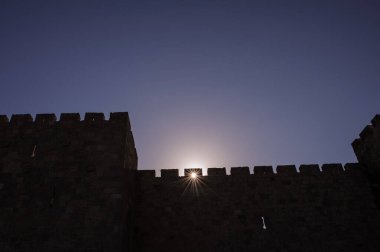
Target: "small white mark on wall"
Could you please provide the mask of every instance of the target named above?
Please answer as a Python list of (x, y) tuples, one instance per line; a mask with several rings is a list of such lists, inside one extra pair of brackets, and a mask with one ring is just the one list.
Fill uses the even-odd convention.
[(265, 222), (265, 219), (262, 215), (261, 219), (262, 217), (263, 228), (264, 230), (267, 229)]
[(35, 144), (32, 152), (31, 157), (32, 158), (36, 157), (35, 156), (36, 150), (36, 146)]

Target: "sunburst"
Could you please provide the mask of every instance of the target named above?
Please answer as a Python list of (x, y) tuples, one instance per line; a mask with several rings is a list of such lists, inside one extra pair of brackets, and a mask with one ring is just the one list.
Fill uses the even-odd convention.
[(203, 180), (202, 172), (202, 168), (196, 168), (192, 169), (185, 169), (185, 175), (181, 181), (185, 184), (185, 188), (182, 194), (182, 196), (189, 193), (198, 197), (200, 191), (205, 184)]

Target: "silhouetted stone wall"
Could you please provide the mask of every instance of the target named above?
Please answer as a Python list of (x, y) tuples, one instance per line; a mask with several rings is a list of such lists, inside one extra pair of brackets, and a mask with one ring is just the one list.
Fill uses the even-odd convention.
[(359, 161), (362, 165), (363, 169), (369, 180), (371, 184), (371, 188), (375, 196), (375, 200), (378, 207), (380, 208), (380, 115), (376, 115), (372, 120), (371, 125), (367, 125), (364, 129), (360, 134), (360, 138), (356, 139), (352, 144), (352, 146)]
[(31, 115), (13, 115), (9, 123), (7, 116), (0, 116), (0, 251), (122, 251), (123, 243), (127, 241), (128, 213), (133, 201), (133, 172), (137, 165), (137, 158), (127, 113), (111, 113), (109, 120), (105, 120), (103, 113), (86, 113), (84, 121), (80, 121), (80, 114), (61, 114), (59, 122), (54, 114), (38, 114), (33, 122)]
[[(274, 174), (272, 166), (255, 166), (251, 175), (248, 167), (231, 168), (231, 175), (226, 175), (226, 168), (208, 168), (208, 176), (203, 176), (200, 169), (185, 170), (185, 176), (179, 178), (177, 170), (161, 170), (161, 177), (155, 177), (155, 171), (141, 170), (136, 173), (137, 157), (127, 113), (111, 113), (109, 120), (105, 120), (103, 113), (87, 113), (81, 122), (79, 114), (61, 114), (59, 122), (53, 114), (38, 114), (33, 122), (31, 115), (13, 115), (9, 123), (7, 116), (0, 116), (0, 251), (282, 251), (380, 251), (380, 212), (375, 200), (379, 200), (380, 147), (379, 116), (375, 117), (353, 144), (359, 163), (343, 165), (339, 164), (311, 165), (301, 165), (298, 170), (292, 165), (278, 166)], [(197, 178), (191, 179), (192, 172), (197, 172)]]
[(295, 166), (278, 166), (275, 174), (270, 166), (255, 166), (251, 175), (248, 167), (231, 168), (231, 175), (226, 175), (225, 168), (208, 168), (208, 175), (192, 179), (186, 171), (184, 177), (178, 177), (178, 170), (161, 170), (161, 177), (155, 177), (155, 171), (138, 171), (138, 183), (135, 228), (136, 251), (380, 251), (380, 212), (373, 199), (379, 200), (380, 180), (380, 116), (376, 115), (371, 125), (366, 127), (360, 135), (360, 139), (354, 141), (353, 146), (361, 164), (346, 164), (343, 169), (342, 164), (326, 164), (321, 166), (321, 171), (318, 165), (301, 165), (298, 172)]
[(359, 164), (346, 164), (345, 169), (339, 164), (325, 164), (320, 172), (318, 165), (301, 165), (299, 174), (294, 166), (277, 166), (277, 174), (273, 173), (272, 167), (254, 167), (254, 174), (249, 174), (248, 167), (232, 168), (230, 176), (225, 175), (225, 169), (208, 171), (208, 176), (195, 178), (173, 176), (173, 172), (178, 174), (177, 169), (170, 173), (162, 172), (162, 177), (155, 177), (154, 171), (138, 171), (139, 184), (136, 214), (136, 231), (137, 251), (377, 251), (380, 247), (380, 213), (374, 204), (368, 181), (361, 171)]

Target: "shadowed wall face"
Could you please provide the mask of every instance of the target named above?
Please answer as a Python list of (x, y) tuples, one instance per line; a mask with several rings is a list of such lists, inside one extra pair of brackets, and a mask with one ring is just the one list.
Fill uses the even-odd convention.
[(371, 125), (367, 125), (360, 134), (360, 137), (356, 139), (352, 144), (352, 146), (359, 161), (359, 162), (363, 164), (364, 170), (368, 178), (371, 183), (371, 187), (374, 193), (376, 203), (380, 209), (380, 115), (376, 115), (371, 121)]
[(136, 170), (137, 158), (127, 113), (112, 113), (109, 121), (105, 121), (103, 113), (87, 113), (83, 122), (78, 114), (62, 114), (58, 123), (54, 114), (38, 115), (33, 123), (31, 115), (13, 115), (10, 124), (5, 116), (0, 117), (0, 251), (81, 251), (85, 249), (93, 249), (97, 251), (121, 251), (127, 235), (128, 222), (127, 217), (132, 204), (133, 183), (131, 171)]
[(161, 178), (155, 178), (155, 170), (138, 170), (136, 178), (137, 157), (127, 113), (112, 113), (107, 122), (102, 113), (87, 113), (83, 122), (78, 114), (62, 114), (58, 123), (54, 114), (37, 115), (34, 123), (31, 115), (14, 115), (9, 123), (7, 116), (0, 116), (0, 251), (71, 251), (86, 250), (115, 252), (134, 249), (138, 251), (352, 251), (377, 251), (380, 246), (380, 213), (375, 204), (377, 177), (370, 174), (377, 174), (379, 151), (379, 116), (375, 116), (371, 126), (367, 126), (353, 146), (361, 164), (351, 164), (325, 164), (319, 169), (318, 165), (301, 165), (298, 173), (294, 165), (278, 166), (275, 174), (271, 166), (255, 166), (251, 175), (248, 167), (231, 167), (231, 175), (227, 177), (225, 168), (210, 168), (207, 176), (202, 176), (202, 169), (184, 170), (185, 177), (179, 177), (179, 170), (161, 170)]
[(319, 169), (318, 165), (301, 165), (298, 173), (294, 165), (278, 166), (275, 174), (271, 166), (255, 166), (251, 175), (248, 167), (231, 168), (231, 176), (226, 176), (226, 168), (208, 168), (208, 176), (191, 178), (191, 173), (185, 173), (186, 177), (178, 177), (178, 170), (161, 170), (161, 178), (155, 177), (155, 171), (138, 171), (138, 182), (135, 231), (137, 251), (177, 251), (352, 251), (377, 251), (380, 246), (379, 240), (380, 220), (379, 202), (380, 134), (380, 116), (376, 115), (368, 126), (360, 133), (360, 137), (352, 143), (360, 164), (349, 163), (344, 167), (340, 164), (325, 164)]
[(138, 190), (135, 223), (135, 235), (137, 243), (137, 251), (375, 251), (380, 245), (378, 240), (380, 223), (380, 213), (375, 205), (368, 181), (357, 164), (347, 164), (344, 172), (340, 164), (322, 165), (322, 172), (315, 166), (300, 166), (301, 173), (297, 173), (294, 166), (279, 166), (275, 175), (271, 167), (255, 167), (255, 173), (250, 175), (248, 168), (233, 168), (230, 176), (226, 176), (224, 169), (209, 171), (209, 176), (193, 179), (189, 177), (175, 177), (165, 172), (163, 177), (156, 178), (153, 171), (138, 171)]

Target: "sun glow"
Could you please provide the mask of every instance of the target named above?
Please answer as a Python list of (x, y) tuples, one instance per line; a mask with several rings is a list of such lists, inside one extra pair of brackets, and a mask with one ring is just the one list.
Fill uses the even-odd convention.
[(197, 173), (196, 172), (192, 172), (191, 175), (190, 175), (192, 179), (196, 179), (197, 177)]
[(205, 184), (202, 174), (202, 169), (200, 168), (186, 168), (184, 171), (185, 176), (180, 180), (184, 185), (184, 189), (181, 195), (181, 197), (185, 196), (185, 195), (189, 196), (192, 195), (198, 198), (199, 194), (203, 191)]
[(184, 167), (189, 168), (204, 168), (204, 164), (201, 162), (190, 162), (185, 165), (184, 166)]

